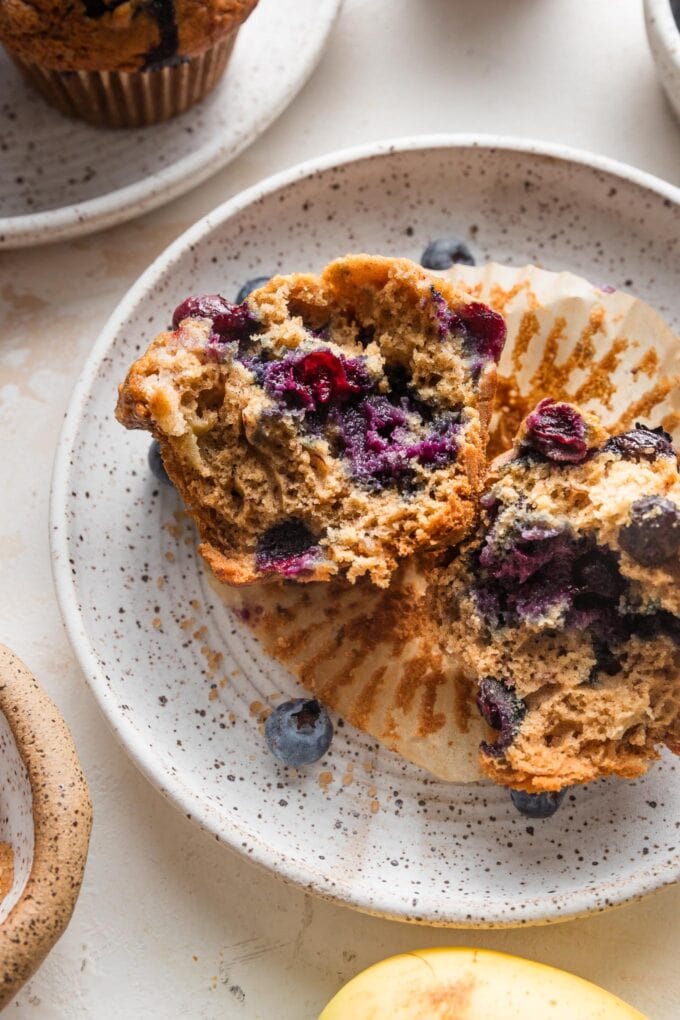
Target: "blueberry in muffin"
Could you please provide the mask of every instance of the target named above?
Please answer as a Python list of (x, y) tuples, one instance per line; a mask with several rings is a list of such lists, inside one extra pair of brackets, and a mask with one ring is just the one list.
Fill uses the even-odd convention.
[(680, 753), (680, 475), (671, 437), (662, 429), (640, 425), (619, 435), (610, 435), (594, 416), (570, 404), (545, 400), (524, 420), (511, 451), (494, 461), (482, 504), (481, 521), (475, 534), (440, 572), (438, 594), (446, 642), (477, 681), (477, 705), (489, 728), (489, 738), (480, 748), (481, 767), (487, 776), (516, 790), (539, 794), (611, 774), (633, 778), (646, 770), (662, 744)]
[(351, 582), (364, 575), (384, 587), (403, 557), (461, 540), (472, 528), (485, 467), (484, 454), (498, 358), (505, 338), (505, 321), (485, 305), (465, 299), (449, 284), (406, 260), (357, 255), (335, 260), (320, 273), (274, 277), (235, 306), (219, 295), (187, 298), (175, 311), (172, 331), (161, 334), (132, 366), (118, 396), (117, 418), (125, 427), (148, 429), (159, 442), (165, 466), (196, 522), (202, 538), (200, 550), (219, 580), (244, 585), (269, 576), (306, 582), (338, 576)]

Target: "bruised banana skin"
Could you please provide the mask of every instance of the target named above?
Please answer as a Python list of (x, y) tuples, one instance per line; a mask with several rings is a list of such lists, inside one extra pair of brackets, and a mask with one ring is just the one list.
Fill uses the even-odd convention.
[(472, 1020), (488, 1020), (493, 1017), (509, 1020), (630, 1020), (649, 1020), (643, 1014), (594, 984), (561, 970), (521, 958), (491, 951), (466, 948), (438, 948), (394, 956), (367, 969), (347, 984), (324, 1009), (318, 1020)]

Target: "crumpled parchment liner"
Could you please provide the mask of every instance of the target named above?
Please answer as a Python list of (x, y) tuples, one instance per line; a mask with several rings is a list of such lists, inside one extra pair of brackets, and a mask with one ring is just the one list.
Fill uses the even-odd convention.
[[(328, 707), (410, 761), (449, 782), (470, 782), (481, 778), (476, 758), (484, 729), (474, 706), (474, 691), (455, 661), (440, 648), (436, 621), (428, 613), (424, 575), (416, 559), (401, 567), (388, 591), (379, 590), (364, 580), (349, 589), (336, 584), (263, 584), (231, 590), (216, 584), (221, 596), (253, 630), (267, 652), (285, 666)], [(533, 267), (513, 268), (492, 263), (479, 267), (456, 266), (444, 274), (474, 299), (486, 302), (506, 316), (509, 335), (499, 368), (499, 388), (489, 447), (489, 458), (508, 448), (521, 419), (544, 396), (573, 400), (598, 413), (608, 427), (627, 428), (637, 421), (664, 426), (680, 440), (680, 341), (652, 308), (625, 292), (604, 289), (570, 273), (554, 273)]]

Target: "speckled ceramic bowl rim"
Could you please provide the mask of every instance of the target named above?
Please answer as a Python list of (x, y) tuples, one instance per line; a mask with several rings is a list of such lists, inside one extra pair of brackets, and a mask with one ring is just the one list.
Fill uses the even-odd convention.
[(657, 27), (655, 33), (658, 40), (663, 43), (664, 50), (667, 57), (680, 72), (680, 30), (675, 21), (671, 8), (671, 0), (644, 0), (644, 6), (647, 19), (653, 18)]
[(29, 875), (20, 897), (0, 927), (0, 1010), (34, 972), (67, 926), (78, 896), (87, 857), (92, 818), (92, 808), (88, 789), (70, 731), (54, 704), (20, 659), (0, 644), (0, 710), (6, 717), (27, 772), (33, 797), (32, 814), (34, 833), (33, 859)]
[[(203, 145), (190, 154), (161, 170), (147, 175), (134, 183), (110, 192), (108, 194), (57, 209), (10, 217), (0, 217), (0, 234), (6, 239), (0, 249), (50, 243), (108, 228), (152, 210), (193, 189), (234, 160), (251, 144), (252, 144), (278, 117), (302, 88), (316, 67), (340, 12), (342, 0), (327, 0), (330, 5), (325, 13), (325, 20), (320, 20), (315, 48), (304, 66), (300, 66), (298, 75), (234, 147), (223, 148), (219, 132), (212, 143)], [(318, 17), (323, 19), (324, 11), (320, 11)]]
[[(139, 769), (188, 818), (239, 853), (244, 839), (249, 843), (248, 859), (321, 896), (375, 915), (405, 921), (415, 921), (404, 912), (398, 912), (386, 893), (377, 889), (371, 902), (353, 892), (338, 891), (339, 877), (322, 873), (311, 861), (303, 867), (231, 818), (232, 832), (225, 840), (215, 808), (201, 802), (183, 785), (181, 776), (170, 777), (163, 769), (155, 753), (138, 736), (133, 722), (120, 711), (113, 692), (109, 690), (88, 636), (78, 607), (76, 587), (70, 570), (67, 531), (64, 525), (71, 486), (69, 480), (70, 462), (90, 390), (112, 341), (141, 298), (157, 284), (157, 278), (214, 230), (247, 207), (296, 182), (331, 169), (406, 151), (481, 148), (507, 151), (509, 157), (535, 156), (578, 165), (629, 182), (651, 191), (668, 202), (680, 206), (680, 189), (647, 173), (607, 158), (555, 144), (496, 136), (460, 134), (416, 136), (378, 142), (332, 153), (271, 176), (217, 207), (181, 235), (147, 269), (119, 303), (96, 342), (73, 393), (58, 442), (52, 481), (50, 527), (55, 585), (67, 632), (89, 685), (112, 728)], [(632, 880), (599, 884), (595, 889), (527, 901), (521, 922), (507, 921), (491, 903), (483, 923), (460, 916), (445, 920), (424, 917), (417, 922), (444, 926), (493, 928), (558, 922), (609, 908), (595, 907), (595, 893), (605, 893), (611, 907), (625, 903), (680, 880), (680, 855), (661, 867), (642, 869)]]

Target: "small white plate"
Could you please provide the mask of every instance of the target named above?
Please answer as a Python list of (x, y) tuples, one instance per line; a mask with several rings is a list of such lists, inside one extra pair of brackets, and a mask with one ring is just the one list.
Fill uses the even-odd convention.
[(478, 259), (562, 269), (633, 290), (678, 326), (676, 249), (680, 234), (680, 191), (631, 168), (568, 150), (496, 139), (456, 137), (405, 140), (328, 157), (268, 180), (218, 208), (181, 237), (149, 268), (117, 308), (92, 352), (68, 411), (55, 465), (51, 526), (57, 591), (69, 635), (96, 698), (133, 759), (165, 796), (220, 840), (292, 881), (355, 907), (402, 919), (460, 926), (499, 926), (547, 922), (607, 908), (678, 879), (680, 868), (678, 763), (668, 754), (638, 782), (603, 781), (570, 795), (553, 819), (531, 823), (512, 808), (506, 791), (488, 784), (455, 785), (437, 781), (348, 726), (339, 726), (329, 755), (303, 774), (278, 767), (265, 745), (257, 720), (272, 696), (298, 690), (286, 672), (265, 657), (249, 633), (216, 598), (195, 552), (194, 533), (180, 515), (174, 490), (158, 485), (147, 469), (148, 435), (124, 431), (112, 418), (117, 386), (130, 363), (168, 321), (175, 304), (189, 293), (218, 291), (231, 296), (247, 278), (279, 271), (318, 269), (334, 256), (359, 250), (418, 258), (430, 238), (455, 233), (468, 238)]
[(201, 183), (226, 165), (266, 130), (302, 87), (319, 60), (343, 0), (261, 0), (241, 30), (224, 78), (204, 101), (181, 116), (159, 125), (136, 130), (102, 129), (62, 116), (26, 85), (4, 50), (0, 51), (0, 249), (34, 245), (89, 233), (127, 220), (163, 204)]

